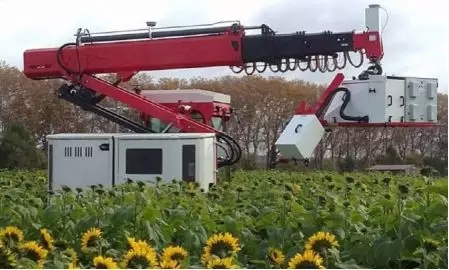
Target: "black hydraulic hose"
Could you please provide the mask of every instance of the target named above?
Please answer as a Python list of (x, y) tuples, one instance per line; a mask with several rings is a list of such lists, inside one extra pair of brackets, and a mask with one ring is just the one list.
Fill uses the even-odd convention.
[(219, 162), (218, 165), (219, 168), (225, 166), (230, 166), (236, 163), (240, 160), (242, 153), (241, 148), (237, 141), (233, 138), (226, 134), (221, 132), (217, 134), (217, 139), (222, 140), (228, 145), (230, 152), (230, 157), (228, 157), (224, 160)]
[(75, 71), (70, 69), (63, 64), (61, 59), (62, 55), (62, 50), (67, 47), (72, 46), (77, 46), (77, 44), (75, 43), (66, 43), (59, 47), (56, 54), (57, 62), (61, 68), (65, 70), (68, 73), (76, 74), (80, 71)]
[(368, 115), (362, 116), (349, 116), (344, 113), (344, 111), (350, 100), (351, 96), (349, 89), (343, 87), (339, 87), (334, 90), (326, 99), (323, 104), (318, 110), (316, 113), (317, 117), (321, 117), (321, 116), (330, 103), (333, 97), (339, 92), (344, 92), (343, 102), (340, 108), (339, 113), (340, 117), (345, 120), (350, 121), (367, 122), (369, 121), (369, 117)]

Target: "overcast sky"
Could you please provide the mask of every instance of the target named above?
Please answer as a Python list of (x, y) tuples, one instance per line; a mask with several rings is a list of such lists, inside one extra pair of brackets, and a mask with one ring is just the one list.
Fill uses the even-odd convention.
[[(159, 26), (182, 25), (208, 23), (226, 20), (239, 20), (245, 25), (258, 25), (265, 23), (278, 32), (305, 31), (309, 32), (365, 30), (364, 9), (370, 4), (381, 4), (388, 12), (388, 22), (383, 33), (383, 39), (385, 55), (382, 63), (384, 72), (388, 75), (427, 77), (435, 77), (440, 80), (440, 92), (448, 92), (448, 34), (447, 9), (438, 0), (409, 0), (405, 1), (391, 0), (332, 0), (227, 0), (223, 1), (203, 0), (180, 0), (140, 1), (134, 0), (120, 1), (78, 0), (69, 2), (52, 0), (0, 0), (0, 61), (22, 68), (22, 54), (25, 49), (48, 47), (58, 47), (66, 42), (74, 41), (73, 35), (78, 27), (87, 28), (92, 32), (144, 28), (146, 21), (157, 21)], [(205, 76), (210, 77), (233, 74), (227, 67), (217, 68), (151, 72), (154, 77), (173, 76), (180, 77)], [(328, 83), (336, 73), (327, 74), (296, 71), (291, 71), (281, 75), (290, 78), (304, 79), (319, 83)], [(346, 68), (343, 72), (347, 78), (358, 75), (363, 69)], [(383, 24), (387, 16), (382, 13)], [(274, 75), (267, 71), (265, 75)]]

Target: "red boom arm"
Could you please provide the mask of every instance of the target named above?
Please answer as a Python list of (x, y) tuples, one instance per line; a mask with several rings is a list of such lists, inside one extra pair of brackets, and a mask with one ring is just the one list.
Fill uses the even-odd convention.
[(214, 35), (180, 37), (165, 39), (140, 40), (124, 42), (90, 43), (80, 45), (70, 43), (59, 48), (37, 49), (25, 50), (24, 55), (24, 74), (31, 79), (68, 78), (66, 73), (100, 74), (105, 73), (120, 73), (124, 80), (129, 79), (136, 73), (140, 71), (224, 66), (243, 66), (247, 63), (264, 62), (273, 65), (284, 59), (306, 59), (318, 55), (333, 55), (339, 52), (356, 51), (365, 51), (366, 57), (377, 63), (383, 56), (382, 44), (378, 32), (348, 33), (298, 34), (277, 36), (269, 35), (260, 35), (246, 36), (243, 27), (235, 29), (231, 27), (222, 32)]

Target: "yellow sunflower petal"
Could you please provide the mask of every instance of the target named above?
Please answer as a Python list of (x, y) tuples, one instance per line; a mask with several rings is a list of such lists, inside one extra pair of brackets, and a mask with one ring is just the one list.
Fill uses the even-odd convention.
[(93, 259), (93, 261), (94, 267), (97, 269), (117, 269), (118, 267), (116, 263), (117, 262), (114, 262), (113, 258), (100, 256), (98, 256)]
[(20, 249), (26, 258), (27, 258), (33, 261), (37, 264), (36, 268), (42, 268), (44, 264), (46, 258), (48, 254), (48, 250), (45, 249), (41, 246), (35, 241), (29, 241), (20, 245)]
[(137, 268), (135, 267), (142, 268), (153, 268), (158, 265), (157, 256), (156, 252), (143, 246), (137, 246), (132, 249), (129, 250), (124, 254), (123, 259), (121, 263), (124, 268)]
[(11, 239), (17, 242), (22, 242), (24, 239), (24, 235), (22, 230), (15, 226), (8, 226), (6, 227), (1, 229), (0, 232), (0, 237), (4, 242), (5, 238), (7, 238)]
[(232, 258), (214, 258), (210, 260), (209, 260), (207, 264), (207, 268), (210, 269), (234, 269), (239, 267), (235, 265), (234, 266)]
[(43, 247), (50, 251), (54, 249), (54, 240), (50, 233), (49, 233), (47, 229), (41, 229), (40, 231), (41, 243)]
[(83, 252), (87, 252), (88, 249), (92, 247), (92, 241), (94, 240), (98, 240), (102, 238), (102, 233), (100, 229), (96, 228), (91, 228), (85, 232), (82, 236), (81, 241), (81, 248)]
[(295, 254), (295, 255), (288, 263), (288, 268), (291, 269), (310, 268), (321, 269), (325, 269), (323, 265), (323, 260), (320, 255), (316, 253), (312, 250), (306, 250), (303, 254), (299, 253)]
[(270, 248), (269, 251), (269, 257), (271, 261), (279, 265), (283, 264), (285, 259), (285, 256), (281, 250), (273, 248)]
[(188, 253), (183, 247), (179, 246), (169, 246), (165, 248), (164, 248), (162, 252), (161, 259), (163, 261), (175, 261), (180, 262), (186, 259), (188, 255)]
[(241, 250), (239, 243), (239, 239), (235, 237), (231, 234), (226, 232), (227, 233), (221, 233), (212, 235), (206, 242), (201, 258), (202, 264), (206, 265), (208, 261), (214, 257), (225, 258), (234, 255)]

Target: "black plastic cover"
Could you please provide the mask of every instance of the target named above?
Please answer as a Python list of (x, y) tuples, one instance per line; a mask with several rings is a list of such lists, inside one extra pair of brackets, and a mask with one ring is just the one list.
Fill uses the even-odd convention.
[(318, 55), (333, 55), (339, 52), (353, 51), (353, 32), (332, 33), (328, 32), (324, 33), (305, 34), (300, 32), (294, 34), (270, 35), (263, 35), (245, 36), (242, 45), (242, 58), (244, 62), (275, 62), (286, 58), (303, 59), (307, 56)]

